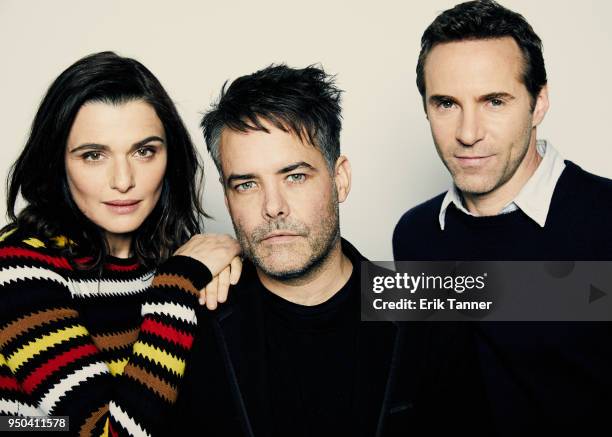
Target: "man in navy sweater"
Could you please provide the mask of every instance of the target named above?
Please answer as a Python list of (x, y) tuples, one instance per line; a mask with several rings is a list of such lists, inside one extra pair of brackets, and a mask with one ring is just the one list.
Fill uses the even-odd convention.
[[(462, 3), (440, 14), (423, 34), (417, 69), (417, 82), (438, 154), (453, 177), (453, 186), (448, 191), (408, 211), (397, 224), (393, 238), (395, 260), (612, 260), (612, 181), (588, 173), (575, 164), (562, 158), (548, 142), (536, 139), (536, 131), (549, 107), (547, 80), (540, 39), (522, 16), (487, 0)], [(612, 429), (606, 416), (612, 409), (612, 324), (591, 322), (520, 323), (506, 322), (476, 323), (472, 324), (477, 353), (488, 399), (493, 435), (522, 435), (537, 431), (552, 435), (589, 435), (587, 431), (601, 428)]]

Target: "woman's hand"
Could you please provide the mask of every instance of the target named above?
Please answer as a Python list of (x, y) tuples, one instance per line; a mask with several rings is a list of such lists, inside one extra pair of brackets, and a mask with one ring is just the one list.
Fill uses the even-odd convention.
[(212, 281), (208, 283), (204, 289), (200, 290), (200, 303), (205, 304), (211, 311), (217, 307), (217, 302), (226, 302), (229, 286), (237, 284), (242, 268), (242, 262), (239, 256), (240, 248), (238, 241), (228, 235), (208, 234), (199, 234), (194, 236), (176, 251), (175, 255), (189, 256), (203, 263), (210, 270), (213, 277)]
[(230, 285), (235, 285), (238, 281), (240, 277), (242, 269), (242, 261), (240, 257), (236, 256), (232, 260), (229, 266), (225, 267), (220, 274), (216, 276), (208, 283), (204, 289), (200, 291), (200, 296), (199, 301), (201, 305), (206, 305), (208, 309), (212, 310), (216, 308), (218, 303), (223, 303), (227, 300), (228, 292)]

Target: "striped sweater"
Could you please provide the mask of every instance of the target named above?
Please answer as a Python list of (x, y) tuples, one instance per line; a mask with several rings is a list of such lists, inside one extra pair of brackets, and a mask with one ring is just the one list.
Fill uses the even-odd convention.
[(189, 257), (175, 256), (160, 266), (154, 275), (133, 260), (109, 258), (101, 272), (75, 269), (55, 248), (66, 243), (64, 238), (51, 242), (20, 236), (16, 233), (0, 235), (0, 415), (43, 416), (69, 416), (70, 435), (154, 435), (168, 415), (177, 394), (177, 388), (182, 378), (197, 325), (198, 292), (212, 277), (205, 265)]

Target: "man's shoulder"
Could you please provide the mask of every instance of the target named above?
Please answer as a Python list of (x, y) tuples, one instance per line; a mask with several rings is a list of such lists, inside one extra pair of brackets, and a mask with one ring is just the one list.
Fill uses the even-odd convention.
[(612, 215), (612, 179), (590, 173), (571, 161), (565, 161), (566, 168), (560, 179), (558, 187), (558, 193), (559, 198), (566, 198), (573, 203), (582, 204), (577, 207), (588, 209), (596, 208), (601, 211), (609, 210)]
[(588, 172), (572, 161), (566, 160), (565, 162), (568, 175), (572, 181), (576, 181), (583, 185), (606, 190), (608, 192), (612, 192), (612, 179), (611, 179)]
[(563, 241), (567, 241), (566, 245), (573, 247), (577, 245), (581, 247), (585, 254), (586, 259), (609, 259), (612, 246), (612, 232), (610, 232), (610, 223), (612, 223), (612, 180), (586, 171), (570, 161), (565, 161), (566, 167), (559, 180), (552, 199), (546, 222), (546, 226)]
[(402, 215), (396, 226), (393, 233), (392, 242), (394, 258), (403, 260), (412, 259), (417, 255), (414, 251), (418, 251), (420, 257), (425, 256), (424, 252), (431, 242), (439, 237), (440, 229), (438, 218), (443, 199), (446, 193), (442, 193), (412, 208)]
[(211, 311), (206, 308), (203, 312), (203, 329), (207, 330), (212, 328), (216, 323), (222, 323), (232, 315), (232, 320), (236, 314), (241, 314), (244, 310), (248, 313), (253, 311), (260, 306), (261, 290), (262, 286), (257, 274), (255, 266), (246, 258), (243, 262), (242, 272), (238, 282), (234, 285), (230, 285), (228, 292), (226, 301), (219, 304), (215, 310)]
[(422, 231), (425, 228), (429, 228), (433, 226), (438, 226), (438, 218), (442, 202), (446, 194), (446, 191), (410, 209), (402, 215), (395, 228), (394, 236), (401, 236), (401, 234), (408, 232), (412, 232), (415, 228)]

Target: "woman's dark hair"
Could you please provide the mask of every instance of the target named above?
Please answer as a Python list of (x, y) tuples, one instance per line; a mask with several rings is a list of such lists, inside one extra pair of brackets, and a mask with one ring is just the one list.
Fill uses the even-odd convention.
[(335, 86), (335, 78), (325, 73), (323, 69), (312, 65), (302, 69), (295, 69), (283, 64), (267, 67), (252, 74), (239, 77), (226, 89), (227, 82), (222, 88), (219, 99), (204, 116), (200, 123), (209, 152), (220, 173), (221, 167), (219, 144), (222, 131), (226, 127), (232, 130), (243, 132), (251, 130), (269, 132), (260, 119), (266, 120), (279, 129), (291, 132), (320, 150), (331, 172), (340, 154), (341, 110), (341, 90)]
[(430, 24), (423, 34), (421, 40), (421, 49), (416, 70), (417, 74), (417, 86), (424, 102), (426, 93), (424, 71), (426, 59), (429, 53), (437, 44), (467, 40), (488, 39), (507, 37), (512, 37), (515, 41), (523, 54), (524, 66), (522, 74), (522, 80), (531, 96), (533, 108), (540, 92), (547, 82), (547, 76), (542, 51), (542, 42), (530, 25), (523, 16), (500, 5), (492, 0), (477, 0), (459, 4), (454, 7), (443, 12)]
[[(153, 107), (165, 130), (168, 156), (160, 198), (155, 208), (133, 235), (132, 249), (138, 260), (148, 266), (154, 267), (167, 258), (192, 235), (201, 231), (201, 218), (206, 216), (200, 202), (203, 172), (200, 158), (173, 103), (160, 83), (149, 70), (136, 60), (119, 56), (112, 52), (101, 52), (82, 58), (62, 72), (49, 88), (34, 118), (29, 138), (20, 156), (11, 168), (7, 181), (7, 215), (13, 222), (7, 228), (19, 228), (20, 232), (28, 232), (47, 239), (63, 235), (77, 243), (64, 249), (71, 260), (84, 255), (90, 259), (86, 268), (99, 268), (102, 261), (109, 253), (103, 230), (86, 218), (73, 201), (67, 182), (64, 159), (68, 135), (78, 111), (86, 102), (99, 102), (117, 105), (135, 100), (142, 100)], [(26, 207), (16, 214), (15, 207), (19, 193), (26, 202)]]

